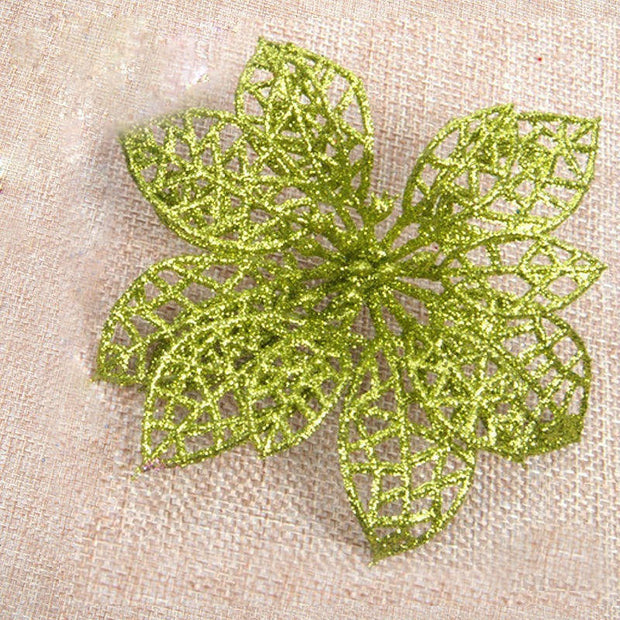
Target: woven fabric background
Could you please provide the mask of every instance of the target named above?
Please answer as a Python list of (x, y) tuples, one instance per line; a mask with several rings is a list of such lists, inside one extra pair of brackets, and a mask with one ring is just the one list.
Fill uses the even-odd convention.
[[(301, 0), (139, 0), (5, 0), (0, 3), (0, 365), (0, 617), (19, 618), (619, 618), (619, 404), (620, 169), (620, 10), (615, 0), (417, 2)], [(609, 265), (600, 282), (562, 314), (579, 329), (594, 361), (591, 403), (582, 443), (519, 465), (483, 454), (470, 495), (451, 527), (423, 548), (369, 567), (369, 549), (348, 505), (340, 478), (335, 446), (337, 421), (332, 415), (307, 443), (263, 462), (247, 447), (187, 469), (154, 472), (130, 479), (138, 460), (142, 398), (139, 391), (91, 382), (99, 332), (114, 301), (136, 276), (157, 260), (191, 250), (163, 226), (129, 179), (116, 137), (119, 126), (194, 104), (231, 110), (236, 81), (259, 36), (291, 41), (330, 57), (363, 77), (377, 130), (374, 190), (401, 191), (418, 153), (448, 119), (500, 102), (514, 102), (518, 107), (603, 117), (596, 178), (580, 209), (560, 228), (559, 237), (597, 255)]]

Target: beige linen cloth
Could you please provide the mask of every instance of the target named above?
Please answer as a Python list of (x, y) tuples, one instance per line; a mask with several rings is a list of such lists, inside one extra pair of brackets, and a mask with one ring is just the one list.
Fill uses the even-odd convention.
[[(0, 618), (497, 618), (618, 618), (620, 400), (618, 287), (620, 283), (620, 169), (620, 10), (616, 0), (584, 1), (357, 2), (274, 0), (138, 0), (5, 0), (0, 3), (0, 223)], [(335, 415), (305, 444), (263, 462), (246, 446), (200, 465), (130, 477), (138, 461), (142, 400), (139, 391), (91, 381), (99, 332), (112, 304), (134, 278), (155, 261), (192, 250), (160, 223), (129, 177), (115, 134), (123, 125), (194, 104), (231, 110), (236, 82), (260, 35), (312, 48), (356, 72), (366, 85), (376, 129), (375, 191), (400, 192), (419, 152), (448, 119), (497, 103), (513, 102), (520, 108), (603, 117), (596, 177), (579, 210), (558, 231), (559, 237), (595, 254), (609, 265), (600, 282), (562, 314), (579, 330), (594, 360), (590, 408), (581, 443), (518, 465), (484, 453), (469, 497), (450, 527), (423, 548), (369, 567), (369, 549), (347, 503), (337, 464)]]

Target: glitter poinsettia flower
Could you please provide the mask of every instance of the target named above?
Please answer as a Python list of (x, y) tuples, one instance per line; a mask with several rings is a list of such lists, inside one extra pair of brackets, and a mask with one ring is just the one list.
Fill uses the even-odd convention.
[(473, 479), (477, 451), (488, 450), (517, 461), (576, 442), (581, 435), (590, 382), (590, 361), (581, 339), (556, 312), (573, 300), (600, 276), (604, 266), (595, 258), (552, 237), (549, 233), (574, 211), (592, 180), (599, 121), (539, 112), (518, 113), (510, 104), (489, 108), (449, 122), (422, 152), (400, 198), (370, 193), (374, 134), (366, 95), (359, 78), (326, 58), (294, 46), (261, 40), (239, 81), (234, 112), (191, 109), (128, 131), (121, 139), (131, 174), (164, 223), (184, 239), (205, 251), (156, 263), (130, 286), (113, 308), (103, 330), (98, 358), (98, 377), (117, 383), (141, 385), (146, 394), (142, 441), (143, 465), (188, 465), (250, 441), (263, 458), (293, 446), (308, 438), (332, 409), (339, 415), (338, 449), (345, 489), (377, 560), (419, 545), (443, 529), (459, 508)]

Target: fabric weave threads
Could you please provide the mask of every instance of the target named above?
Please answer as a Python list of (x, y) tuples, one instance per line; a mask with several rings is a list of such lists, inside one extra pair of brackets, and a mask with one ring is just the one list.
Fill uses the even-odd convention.
[[(420, 545), (446, 526), (461, 504), (472, 481), (477, 450), (490, 450), (517, 461), (579, 440), (590, 384), (590, 358), (575, 331), (553, 313), (582, 294), (604, 269), (598, 260), (551, 237), (548, 233), (575, 210), (593, 178), (599, 121), (545, 113), (517, 113), (511, 105), (493, 107), (450, 122), (427, 147), (411, 173), (398, 214), (395, 197), (369, 195), (373, 136), (368, 104), (360, 80), (333, 62), (294, 46), (262, 40), (241, 77), (233, 114), (194, 108), (125, 134), (123, 144), (131, 175), (166, 225), (207, 253), (167, 260), (152, 267), (117, 302), (103, 330), (98, 362), (99, 377), (124, 384), (138, 383), (147, 391), (141, 450), (145, 464), (188, 465), (250, 440), (264, 457), (305, 440), (342, 399), (338, 448), (346, 491), (377, 560)], [(352, 329), (362, 309), (369, 311), (375, 334), (368, 339)], [(377, 226), (394, 212), (396, 221), (384, 237), (377, 236)], [(412, 301), (420, 309), (415, 316), (408, 309)]]

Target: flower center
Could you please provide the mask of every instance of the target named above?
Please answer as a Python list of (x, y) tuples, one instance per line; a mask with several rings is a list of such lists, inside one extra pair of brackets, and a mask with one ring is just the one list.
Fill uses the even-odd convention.
[(395, 270), (387, 252), (373, 239), (362, 239), (353, 250), (346, 254), (341, 255), (340, 260), (342, 277), (347, 280), (360, 291), (368, 292), (388, 283), (392, 278)]
[(359, 277), (366, 277), (371, 275), (375, 270), (375, 266), (368, 260), (363, 258), (355, 260), (350, 264), (349, 269), (351, 275)]

